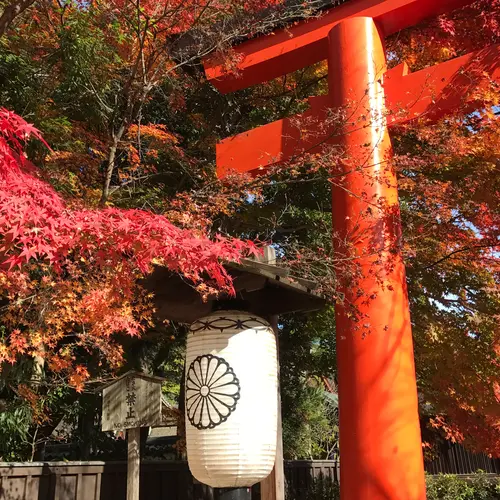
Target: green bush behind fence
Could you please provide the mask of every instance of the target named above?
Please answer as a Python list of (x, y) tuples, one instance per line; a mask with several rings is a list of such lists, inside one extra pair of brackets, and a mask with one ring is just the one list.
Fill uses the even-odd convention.
[[(480, 470), (477, 474), (464, 478), (456, 475), (446, 474), (442, 474), (431, 476), (427, 476), (427, 500), (500, 500), (500, 478), (495, 478), (483, 473)], [(340, 500), (340, 494), (339, 485), (329, 478), (323, 478), (319, 477), (312, 481), (307, 490), (299, 493), (289, 488), (287, 490), (286, 500), (300, 500), (303, 498), (310, 500)]]

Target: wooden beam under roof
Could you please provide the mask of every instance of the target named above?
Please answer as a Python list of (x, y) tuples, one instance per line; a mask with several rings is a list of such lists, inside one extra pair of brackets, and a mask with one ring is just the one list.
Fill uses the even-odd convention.
[[(327, 302), (325, 298), (315, 291), (316, 284), (309, 280), (291, 276), (286, 268), (244, 259), (241, 263), (227, 263), (225, 267), (233, 279), (236, 292), (236, 298), (247, 303), (249, 312), (263, 316), (278, 315), (301, 311), (308, 312), (322, 309)], [(156, 311), (158, 319), (175, 321), (183, 323), (191, 323), (197, 319), (210, 313), (217, 301), (222, 300), (226, 301), (233, 299), (227, 296), (213, 297), (205, 301), (195, 289), (179, 275), (171, 272), (165, 268), (157, 267), (151, 275), (143, 281), (143, 285), (147, 290), (153, 293)]]

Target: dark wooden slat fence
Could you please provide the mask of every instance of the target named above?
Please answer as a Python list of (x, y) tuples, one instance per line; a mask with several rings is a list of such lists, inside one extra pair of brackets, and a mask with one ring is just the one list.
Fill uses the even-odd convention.
[(317, 460), (309, 461), (285, 461), (285, 476), (287, 484), (287, 489), (295, 500), (308, 500), (308, 493), (316, 480), (325, 480), (336, 484), (340, 479), (340, 466), (338, 461), (321, 461)]
[[(44, 463), (0, 463), (0, 500), (126, 500), (126, 462), (46, 462)], [(141, 466), (141, 500), (213, 500), (213, 493), (211, 489), (194, 481), (190, 473), (186, 462), (166, 461), (145, 461)], [(307, 495), (315, 479), (327, 479), (334, 483), (339, 481), (339, 463), (335, 461), (285, 461), (285, 474), (288, 487), (296, 500), (308, 500)], [(439, 459), (426, 464), (426, 471), (432, 474), (440, 473), (471, 474), (480, 469), (487, 473), (500, 475), (500, 459), (490, 459), (485, 455), (476, 455), (468, 452), (460, 446), (454, 445), (445, 450)], [(259, 486), (252, 490), (253, 500), (260, 500)]]
[[(51, 462), (46, 463), (0, 464), (0, 500), (126, 500), (126, 474), (127, 468), (125, 462)], [(172, 500), (211, 500), (206, 487), (200, 484), (194, 484), (186, 462), (160, 461), (143, 463), (141, 471), (141, 500), (167, 499)]]
[(438, 459), (431, 462), (427, 462), (424, 467), (429, 474), (437, 474), (441, 473), (466, 475), (475, 473), (476, 471), (481, 470), (489, 474), (500, 474), (500, 459), (492, 459), (483, 453), (479, 454), (475, 454), (468, 451), (460, 445), (455, 445), (449, 444), (441, 453)]

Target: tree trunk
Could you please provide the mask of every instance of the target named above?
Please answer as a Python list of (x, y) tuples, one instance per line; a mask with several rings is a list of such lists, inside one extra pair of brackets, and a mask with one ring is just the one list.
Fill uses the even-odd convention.
[(5, 7), (3, 12), (0, 17), (0, 37), (4, 35), (16, 17), (23, 12), (33, 4), (36, 0), (19, 0), (9, 4)]
[(94, 394), (81, 394), (79, 397), (81, 405), (85, 408), (85, 412), (79, 416), (78, 427), (80, 440), (79, 447), (79, 455), (78, 459), (85, 461), (90, 460), (92, 449), (92, 441), (95, 425), (95, 417), (98, 410), (98, 397)]
[(40, 443), (36, 443), (34, 452), (32, 456), (32, 461), (39, 462), (41, 462), (45, 460), (46, 443), (46, 441), (44, 441)]
[(108, 157), (103, 186), (102, 195), (99, 203), (101, 207), (105, 206), (105, 205), (109, 198), (110, 192), (110, 187), (113, 174), (115, 167), (117, 149), (125, 130), (125, 124), (122, 124), (116, 133), (113, 133), (113, 141), (110, 147)]

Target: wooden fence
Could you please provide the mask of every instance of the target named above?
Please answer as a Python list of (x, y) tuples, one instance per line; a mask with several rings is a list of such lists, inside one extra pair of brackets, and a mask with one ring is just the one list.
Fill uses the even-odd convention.
[[(126, 500), (126, 462), (46, 462), (44, 463), (24, 463), (0, 464), (0, 500)], [(141, 500), (213, 500), (213, 493), (211, 489), (194, 481), (190, 473), (186, 462), (166, 461), (143, 462), (141, 469)], [(307, 500), (307, 492), (315, 478), (328, 477), (334, 482), (338, 480), (338, 466), (336, 462), (322, 461), (297, 461), (284, 463), (288, 487), (294, 491), (294, 498)], [(252, 500), (260, 500), (260, 489), (258, 485), (252, 489)]]
[(325, 480), (331, 484), (339, 482), (340, 478), (340, 470), (338, 461), (322, 461), (315, 460), (311, 461), (285, 461), (285, 476), (286, 482), (287, 498), (291, 498), (294, 500), (310, 500), (310, 494), (311, 488), (316, 480), (321, 480), (324, 486), (329, 487), (325, 484)]
[[(0, 463), (0, 500), (126, 500), (126, 462), (46, 462), (44, 463)], [(211, 489), (194, 481), (185, 462), (167, 461), (148, 461), (141, 465), (141, 500), (213, 500), (213, 493)], [(297, 500), (308, 500), (307, 496), (315, 479), (329, 479), (333, 484), (339, 480), (339, 463), (334, 461), (285, 461), (285, 474), (290, 498)], [(500, 474), (500, 459), (493, 460), (484, 455), (473, 455), (459, 446), (451, 446), (439, 459), (426, 465), (426, 471), (432, 474), (440, 472), (462, 474), (471, 474), (480, 469), (490, 474)], [(252, 491), (253, 500), (261, 500), (258, 485)]]
[(468, 451), (463, 447), (459, 445), (448, 444), (441, 452), (440, 456), (432, 462), (427, 462), (425, 465), (426, 472), (430, 474), (437, 474), (441, 473), (465, 475), (474, 473), (479, 470), (481, 470), (489, 474), (495, 474), (500, 475), (500, 459), (492, 459), (483, 453), (479, 454), (475, 454)]
[[(126, 474), (127, 468), (125, 462), (46, 462), (48, 463), (18, 464), (0, 464), (0, 500), (126, 500)], [(186, 463), (170, 461), (144, 462), (141, 472), (141, 500), (208, 500), (211, 496), (206, 494), (206, 487), (200, 484), (195, 485)]]

